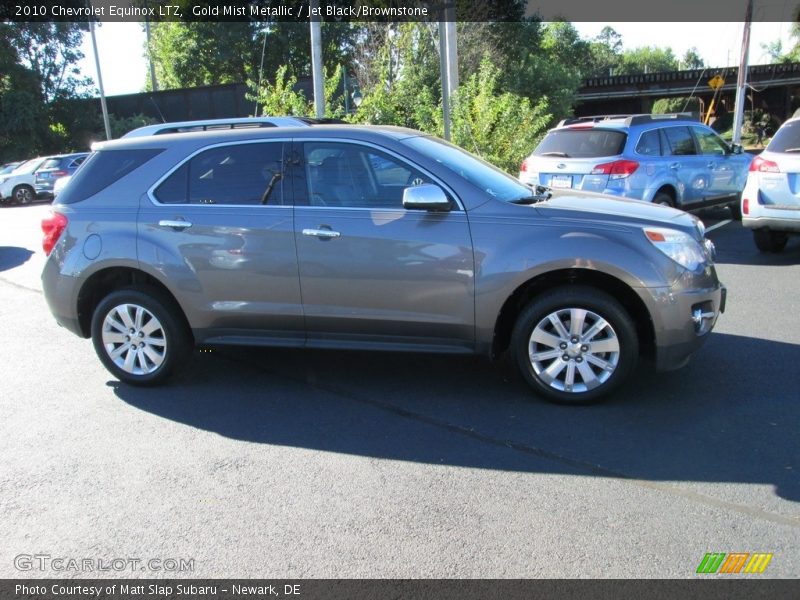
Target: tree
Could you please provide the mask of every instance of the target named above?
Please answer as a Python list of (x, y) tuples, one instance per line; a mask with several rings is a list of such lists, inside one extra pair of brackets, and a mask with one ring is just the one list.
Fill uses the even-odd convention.
[(601, 30), (599, 35), (589, 42), (589, 62), (585, 71), (585, 77), (595, 77), (608, 76), (614, 74), (620, 63), (622, 50), (622, 36), (608, 25)]
[(481, 64), (479, 70), (462, 83), (453, 99), (453, 141), (507, 172), (516, 172), (521, 162), (536, 146), (546, 131), (552, 117), (548, 112), (547, 100), (542, 98), (534, 105), (529, 99), (501, 90), (502, 71), (487, 57)]
[(670, 71), (678, 70), (678, 62), (670, 48), (646, 47), (640, 47), (635, 49), (623, 52), (620, 63), (619, 74), (637, 74)]
[(18, 63), (33, 72), (39, 81), (44, 102), (49, 103), (61, 96), (85, 95), (91, 80), (81, 76), (77, 65), (84, 55), (79, 49), (84, 33), (88, 28), (87, 24), (79, 23), (53, 22), (39, 22), (15, 23), (2, 24), (2, 36), (15, 49)]
[[(159, 86), (163, 89), (244, 82), (248, 80), (258, 81), (260, 77), (263, 51), (263, 78), (272, 79), (280, 66), (286, 66), (288, 74), (299, 78), (311, 75), (309, 28), (306, 23), (282, 23), (220, 22), (163, 22), (151, 24), (151, 41), (148, 50), (154, 65)], [(358, 27), (347, 23), (322, 23), (323, 63), (332, 72), (336, 66), (349, 61)]]
[(690, 47), (685, 53), (680, 63), (681, 68), (689, 70), (690, 69), (700, 69), (706, 67), (705, 62), (699, 54), (696, 47)]

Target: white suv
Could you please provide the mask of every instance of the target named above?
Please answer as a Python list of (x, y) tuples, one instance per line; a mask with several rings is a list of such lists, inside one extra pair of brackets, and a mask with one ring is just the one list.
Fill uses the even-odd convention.
[(42, 164), (46, 160), (46, 156), (29, 160), (23, 163), (10, 173), (6, 175), (0, 176), (0, 204), (27, 204), (36, 200), (35, 181), (34, 173)]
[(800, 233), (800, 118), (793, 118), (784, 123), (763, 152), (752, 161), (741, 201), (742, 222), (744, 226), (753, 230), (755, 245), (763, 252), (781, 252), (786, 245), (789, 235)]

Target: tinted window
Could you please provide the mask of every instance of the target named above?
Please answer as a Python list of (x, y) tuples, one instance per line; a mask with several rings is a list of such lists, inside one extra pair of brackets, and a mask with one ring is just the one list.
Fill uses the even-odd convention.
[(767, 147), (768, 151), (781, 152), (785, 152), (789, 151), (796, 152), (800, 151), (800, 121), (792, 121), (784, 124), (775, 135)]
[(699, 127), (692, 127), (698, 142), (701, 154), (708, 155), (723, 155), (727, 154), (729, 150), (727, 144), (713, 132)]
[(513, 177), (473, 155), (441, 139), (430, 137), (411, 137), (403, 140), (403, 143), (422, 153), (432, 160), (442, 165), (457, 175), (491, 196), (504, 201), (517, 200), (531, 195), (531, 189), (525, 186)]
[(550, 131), (536, 149), (533, 154), (543, 156), (549, 155), (570, 158), (590, 158), (614, 156), (622, 153), (627, 137), (625, 133), (620, 131), (594, 128), (566, 128)]
[(39, 169), (45, 169), (58, 168), (60, 165), (62, 159), (58, 158), (53, 158), (45, 161)]
[(58, 201), (62, 204), (69, 204), (82, 201), (92, 196), (144, 164), (163, 150), (160, 149), (127, 149), (123, 150), (105, 150), (94, 153), (86, 160), (84, 165), (72, 177), (70, 183), (59, 196)]
[(430, 181), (422, 173), (393, 157), (377, 150), (360, 145), (337, 143), (305, 143), (304, 149), (308, 199), (309, 205), (360, 208), (402, 208), (403, 191), (408, 187)]
[(672, 155), (692, 155), (696, 154), (695, 144), (688, 127), (668, 127), (663, 130), (668, 142), (670, 151)]
[(642, 155), (649, 156), (661, 156), (662, 152), (660, 138), (658, 130), (654, 130), (643, 133), (636, 148), (636, 152)]
[(155, 198), (163, 203), (238, 205), (257, 205), (262, 204), (279, 205), (283, 203), (283, 143), (238, 144), (223, 146), (207, 150), (196, 155), (171, 174), (155, 191)]

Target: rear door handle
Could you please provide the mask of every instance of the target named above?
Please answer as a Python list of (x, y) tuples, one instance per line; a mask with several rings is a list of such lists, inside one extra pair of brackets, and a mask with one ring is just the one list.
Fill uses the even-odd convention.
[(158, 223), (159, 226), (173, 229), (177, 231), (180, 230), (185, 229), (192, 226), (192, 223), (184, 220), (160, 220)]
[(715, 164), (714, 162), (710, 162), (708, 163), (707, 164), (707, 168), (713, 170), (715, 168)]
[(669, 164), (669, 168), (674, 170), (678, 170), (680, 167), (680, 163), (676, 163)]
[(334, 239), (340, 237), (341, 234), (339, 232), (328, 229), (312, 229), (303, 229), (302, 234), (306, 236), (316, 237), (322, 239)]

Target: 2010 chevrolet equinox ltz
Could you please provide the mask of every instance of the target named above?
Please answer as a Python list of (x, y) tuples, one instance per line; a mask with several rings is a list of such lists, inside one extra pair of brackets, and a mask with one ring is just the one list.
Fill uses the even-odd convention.
[(676, 209), (566, 190), (531, 189), (470, 154), (442, 140), (409, 129), (324, 125), (306, 127), (260, 128), (134, 137), (98, 144), (43, 223), (46, 264), (42, 277), (46, 299), (58, 323), (80, 336), (91, 338), (101, 361), (116, 378), (132, 384), (159, 384), (190, 355), (194, 344), (240, 344), (497, 355), (509, 349), (524, 378), (538, 394), (560, 403), (594, 402), (624, 382), (642, 355), (652, 358), (660, 371), (681, 367), (708, 336), (726, 300), (713, 265), (713, 250), (698, 219)]

